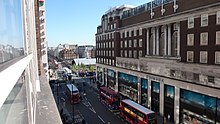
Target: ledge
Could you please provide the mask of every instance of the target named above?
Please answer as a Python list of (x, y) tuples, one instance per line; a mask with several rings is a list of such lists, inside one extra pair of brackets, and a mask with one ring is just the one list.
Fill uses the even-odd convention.
[(37, 93), (36, 117), (36, 124), (62, 124), (62, 123), (58, 109), (56, 104), (50, 87), (46, 77), (45, 75), (41, 75), (40, 78), (40, 87), (41, 91)]

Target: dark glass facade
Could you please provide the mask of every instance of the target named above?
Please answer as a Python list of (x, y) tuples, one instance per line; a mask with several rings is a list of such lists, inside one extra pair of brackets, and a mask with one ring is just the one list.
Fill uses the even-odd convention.
[(213, 97), (198, 93), (182, 89), (181, 88), (180, 100), (181, 98), (180, 105), (180, 122), (185, 123), (200, 123), (213, 124), (217, 122), (218, 123), (220, 122), (219, 119), (220, 118), (219, 114), (220, 106), (219, 99), (214, 97)]
[(146, 79), (141, 79), (141, 105), (146, 106), (144, 107), (148, 107), (148, 80)]
[(103, 80), (102, 77), (103, 73), (102, 68), (97, 66), (97, 79), (100, 84), (102, 84)]
[(137, 92), (138, 88), (137, 90), (138, 78), (135, 76), (119, 72), (118, 74), (119, 86), (119, 91), (122, 95), (122, 98), (120, 99), (128, 98), (132, 99), (132, 100), (137, 102), (138, 98), (138, 94)]
[(0, 0), (0, 64), (4, 62), (8, 61), (14, 58), (24, 55), (23, 42), (24, 44), (23, 35), (23, 30), (22, 17), (21, 0), (11, 0), (13, 1), (5, 0)]
[(156, 112), (159, 112), (160, 108), (159, 110), (160, 102), (160, 83), (158, 82), (152, 81), (151, 84), (152, 89), (151, 90), (151, 109)]
[(107, 86), (113, 89), (115, 89), (116, 81), (115, 72), (113, 70), (107, 69)]
[(174, 122), (174, 102), (175, 98), (174, 100), (175, 94), (175, 88), (172, 86), (168, 85), (164, 85), (164, 116), (170, 121)]

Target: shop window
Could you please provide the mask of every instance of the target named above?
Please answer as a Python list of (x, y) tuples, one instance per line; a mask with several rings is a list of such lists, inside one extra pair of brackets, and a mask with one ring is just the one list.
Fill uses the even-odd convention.
[(189, 46), (193, 46), (194, 44), (194, 34), (187, 34), (187, 45)]
[(187, 51), (187, 62), (193, 62), (194, 60), (194, 52), (192, 51)]
[(200, 63), (207, 63), (207, 57), (208, 59), (207, 55), (207, 51), (200, 51)]
[(220, 31), (217, 31), (216, 34), (216, 45), (220, 45)]
[(194, 17), (189, 17), (188, 20), (188, 28), (191, 29), (189, 28), (194, 28)]
[(208, 14), (204, 14), (202, 15), (201, 16), (201, 27), (208, 26)]
[(208, 45), (208, 32), (203, 32), (205, 33), (200, 33), (200, 45)]

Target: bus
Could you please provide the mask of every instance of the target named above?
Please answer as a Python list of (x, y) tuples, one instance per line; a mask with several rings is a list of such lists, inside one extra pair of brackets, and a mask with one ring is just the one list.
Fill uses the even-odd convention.
[(120, 105), (120, 113), (121, 117), (131, 124), (156, 124), (157, 122), (155, 112), (150, 110), (150, 109), (147, 108), (142, 106), (139, 104), (129, 99), (123, 99), (125, 100), (121, 100)]
[(106, 87), (100, 87), (99, 92), (99, 97), (101, 102), (106, 105), (109, 109), (114, 110), (118, 110), (119, 108), (119, 106), (120, 102), (118, 93), (117, 93), (113, 90)]
[(80, 101), (80, 96), (78, 88), (73, 84), (66, 84), (67, 90), (66, 89), (66, 94), (68, 97), (71, 104), (79, 103)]

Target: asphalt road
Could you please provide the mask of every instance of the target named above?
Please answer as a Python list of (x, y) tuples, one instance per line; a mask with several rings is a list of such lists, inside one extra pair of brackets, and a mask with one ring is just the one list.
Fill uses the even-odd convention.
[[(61, 110), (63, 107), (63, 112), (67, 117), (68, 120), (72, 121), (73, 116), (72, 115), (73, 109), (74, 111), (74, 123), (77, 124), (82, 124), (82, 121), (85, 120), (87, 124), (124, 124), (123, 119), (122, 121), (119, 117), (119, 112), (117, 111), (111, 111), (99, 101), (97, 90), (93, 90), (95, 89), (91, 87), (89, 79), (83, 79), (84, 83), (85, 81), (84, 86), (82, 82), (78, 82), (78, 86), (80, 91), (81, 96), (81, 100), (80, 103), (76, 104), (74, 104), (74, 107), (70, 104), (65, 93), (65, 84), (63, 83), (58, 85), (54, 85), (53, 91), (55, 99), (58, 105), (59, 110)], [(85, 89), (85, 93), (84, 95), (84, 91)]]

